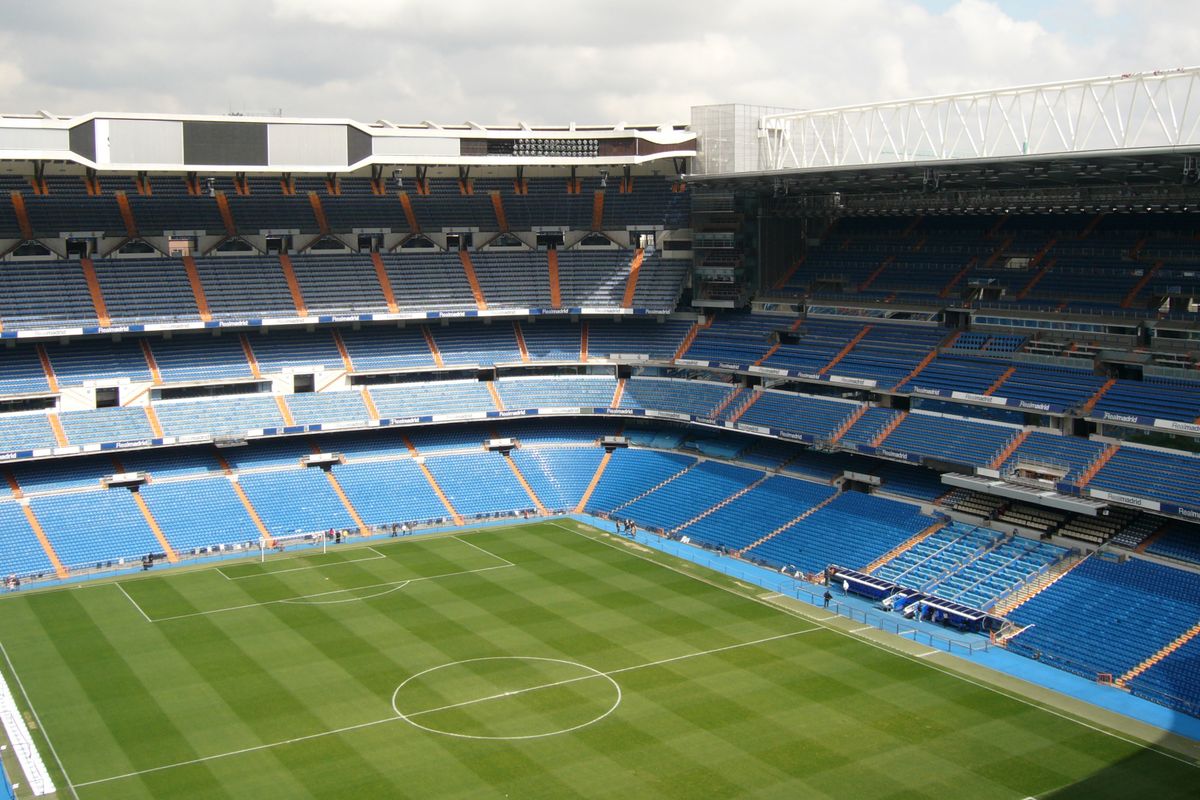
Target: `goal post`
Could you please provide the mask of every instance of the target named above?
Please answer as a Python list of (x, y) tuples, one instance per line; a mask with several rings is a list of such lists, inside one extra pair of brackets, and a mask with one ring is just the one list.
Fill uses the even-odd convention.
[(264, 563), (269, 555), (277, 555), (304, 549), (311, 550), (319, 547), (322, 554), (327, 553), (328, 537), (324, 531), (284, 534), (272, 537), (269, 541), (266, 537), (260, 537), (258, 541), (260, 552), (260, 563)]

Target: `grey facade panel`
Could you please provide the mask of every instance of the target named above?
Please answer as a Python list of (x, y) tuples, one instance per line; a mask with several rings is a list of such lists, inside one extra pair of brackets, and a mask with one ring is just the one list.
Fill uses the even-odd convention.
[(268, 162), (268, 126), (262, 123), (184, 121), (183, 126), (184, 160), (188, 166), (217, 165), (246, 166), (266, 166)]
[(348, 164), (353, 164), (370, 157), (373, 153), (372, 136), (352, 126), (347, 126), (347, 142)]
[(95, 120), (89, 120), (85, 123), (69, 128), (69, 146), (72, 152), (91, 161), (96, 161), (96, 147)]

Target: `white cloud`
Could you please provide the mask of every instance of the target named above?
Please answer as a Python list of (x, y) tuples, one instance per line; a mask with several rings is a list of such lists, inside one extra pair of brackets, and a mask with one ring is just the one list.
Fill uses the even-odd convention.
[(230, 110), (280, 108), (289, 115), (479, 122), (652, 121), (686, 120), (691, 104), (735, 102), (810, 108), (1177, 66), (1193, 60), (1200, 26), (1185, 0), (1056, 0), (1039, 5), (1022, 19), (1001, 2), (962, 0), (935, 12), (916, 0), (838, 0), (832, 3), (773, 0), (667, 2), (540, 0), (426, 2), (421, 0), (275, 0), (271, 3), (212, 0), (202, 4), (165, 4), (143, 0), (110, 0), (104, 14), (82, 23), (71, 0), (46, 0), (8, 12), (0, 39), (0, 94), (9, 112), (48, 108), (63, 113), (110, 110), (222, 113)]

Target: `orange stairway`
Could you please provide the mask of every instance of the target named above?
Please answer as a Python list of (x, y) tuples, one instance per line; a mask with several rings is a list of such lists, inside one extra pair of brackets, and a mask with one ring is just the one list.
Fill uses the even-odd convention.
[(211, 312), (194, 258), (189, 255), (182, 259), (191, 289), (202, 321), (209, 322), (212, 318)]
[[(21, 503), (21, 509), (30, 527), (55, 571), (57, 577), (62, 578), (68, 577), (68, 572), (60, 560), (32, 508), (26, 503)], [(23, 499), (23, 493), (12, 471), (5, 469), (5, 476), (14, 498)]]
[(605, 192), (602, 188), (594, 192), (591, 228), (592, 231), (600, 231), (603, 227), (603, 215), (605, 196)]
[(510, 453), (506, 452), (501, 455), (507, 463), (514, 476), (521, 485), (530, 499), (539, 514), (544, 515), (548, 514), (547, 509), (537, 496), (533, 488), (528, 482), (521, 472), (517, 464), (512, 458)]
[(55, 393), (59, 392), (59, 386), (55, 372), (43, 344), (39, 343), (36, 346), (36, 350), (47, 381), (50, 392)]
[(872, 329), (872, 325), (866, 325), (848, 342), (844, 345), (838, 353), (833, 357), (829, 363), (819, 370), (818, 374), (822, 375), (826, 374), (854, 349), (854, 347), (866, 337)]
[(1150, 269), (1146, 271), (1140, 279), (1122, 300), (1120, 304), (1122, 308), (1130, 308), (1136, 300), (1137, 296), (1142, 290), (1157, 274), (1163, 266), (1163, 261), (1159, 259)]
[(1078, 488), (1082, 489), (1086, 487), (1099, 471), (1103, 469), (1120, 448), (1118, 444), (1110, 444), (1091, 464), (1081, 475), (1076, 484)]
[(939, 298), (947, 298), (955, 286), (959, 284), (963, 279), (978, 262), (978, 257), (972, 257), (963, 268), (950, 279), (942, 288), (939, 292)]
[(133, 211), (125, 191), (116, 191), (114, 194), (126, 231), (126, 236), (131, 239), (138, 237), (139, 234)]
[(480, 285), (472, 262), (469, 253), (465, 250), (460, 249), (458, 252), (461, 263), (472, 292), (478, 310), (487, 310), (488, 306), (485, 299), (484, 294)]
[(365, 531), (367, 526), (355, 508), (334, 474), (332, 468), (324, 471), (330, 485), (351, 518), (358, 530)]
[(493, 210), (495, 215), (499, 231), (503, 233), (508, 232), (509, 228), (503, 203), (502, 197), (500, 192), (494, 190), (489, 193)]
[(628, 277), (622, 303), (622, 307), (627, 308), (632, 308), (635, 296), (637, 284), (641, 267), (644, 259), (644, 252), (642, 248), (638, 248), (635, 252), (631, 264), (630, 273)]
[(806, 519), (831, 503), (839, 497), (839, 493), (834, 493), (818, 504), (812, 507), (743, 548), (737, 551), (737, 555), (743, 555), (750, 550), (766, 542)]
[(228, 237), (232, 237), (237, 235), (237, 229), (228, 199), (223, 191), (217, 191), (214, 196), (218, 206), (218, 210), (220, 215)]
[(907, 417), (909, 412), (901, 411), (882, 429), (870, 443), (871, 447), (879, 447), (902, 422)]
[(1020, 300), (1024, 299), (1049, 272), (1054, 266), (1057, 260), (1049, 259), (1017, 294), (1016, 298)]
[(260, 368), (248, 338), (244, 333), (239, 335), (239, 339), (252, 374), (256, 378), (261, 378), (262, 376)]
[(20, 191), (15, 190), (10, 192), (11, 203), (17, 220), (22, 239), (26, 241), (31, 240), (35, 237), (28, 215), (27, 209), (23, 195)]
[(741, 404), (729, 418), (729, 422), (734, 423), (738, 422), (745, 413), (763, 396), (764, 392), (760, 390), (754, 390)]
[(155, 437), (160, 439), (164, 437), (164, 432), (154, 407), (147, 404), (144, 408), (148, 423)]
[(1114, 378), (1110, 378), (1100, 387), (1097, 390), (1093, 396), (1086, 401), (1080, 409), (1080, 413), (1083, 417), (1089, 415), (1099, 401), (1118, 381)]
[(406, 191), (399, 191), (398, 195), (406, 220), (412, 233), (421, 233), (421, 228), (416, 218), (414, 209), (410, 198)]
[(858, 406), (839, 426), (834, 432), (830, 439), (830, 444), (836, 444), (846, 433), (855, 424), (864, 416), (870, 406), (864, 403)]
[(353, 362), (340, 332), (336, 327), (331, 330), (333, 340), (338, 351), (343, 364), (343, 367), (346, 373), (352, 373), (354, 370)]
[(895, 256), (891, 255), (886, 257), (868, 277), (865, 281), (858, 286), (858, 291), (866, 291), (878, 278), (895, 260)]
[[(421, 459), (417, 464), (429, 484), (453, 520), (456, 525), (463, 525), (463, 519), (455, 509), (447, 496), (436, 480), (432, 473)], [(402, 440), (411, 454), (415, 457), (419, 455), (417, 450), (408, 437), (404, 435)]]
[(111, 325), (105, 302), (92, 259), (88, 258), (81, 258), (80, 264), (93, 304), (100, 327), (107, 327)]
[(587, 362), (588, 358), (588, 335), (589, 337), (588, 323), (584, 320), (580, 320), (580, 362)]
[(912, 537), (893, 548), (873, 561), (864, 568), (862, 572), (869, 574), (931, 536), (949, 524), (949, 519), (943, 519), (935, 522)]
[(507, 410), (499, 394), (494, 382), (489, 380), (485, 382), (493, 403), (496, 410), (501, 411)]
[(364, 403), (369, 415), (369, 419), (376, 421), (380, 419), (379, 413), (368, 387), (362, 387), (361, 392)]
[(324, 235), (330, 233), (330, 228), (323, 207), (320, 197), (315, 191), (308, 191), (308, 198), (319, 232)]
[(612, 451), (607, 449), (593, 476), (575, 509), (575, 513), (584, 513), (587, 504), (599, 483), (608, 465), (612, 458)]
[(214, 448), (214, 457), (230, 481), (231, 486), (267, 546), (273, 546), (274, 540), (245, 491), (238, 482), (228, 462), (218, 449)]
[(57, 446), (62, 447), (69, 446), (69, 441), (67, 435), (59, 417), (58, 412), (50, 410), (47, 414), (47, 418), (56, 440)]
[[(132, 491), (132, 496), (148, 526), (155, 537), (170, 563), (178, 563), (179, 556), (169, 542), (140, 492)], [(109, 491), (127, 491), (122, 488)]]
[(296, 423), (284, 396), (278, 394), (274, 396), (279, 411), (285, 426), (289, 427), (293, 427)]
[(1030, 435), (1033, 429), (1027, 428), (1016, 434), (988, 465), (990, 469), (999, 469), (1024, 442)]
[(390, 279), (380, 253), (372, 252), (372, 259), (375, 270), (376, 276), (385, 299), (389, 313), (398, 313), (398, 306)]
[(561, 308), (561, 290), (559, 274), (559, 266), (556, 249), (551, 248), (547, 250), (548, 271), (551, 295), (551, 305), (553, 309), (557, 309)]
[(444, 367), (444, 362), (436, 343), (428, 326), (423, 324), (421, 327), (426, 343), (429, 348), (434, 361), (437, 367)]
[(705, 415), (715, 419), (719, 417), (745, 390), (745, 386), (738, 386), (729, 394), (712, 410), (710, 414)]
[(1197, 623), (1159, 650), (1129, 670), (1114, 681), (1118, 686), (1125, 688), (1129, 682), (1153, 666), (1161, 661), (1196, 637), (1200, 635), (1200, 622)]
[(617, 383), (611, 403), (609, 408), (619, 408), (625, 387), (626, 379), (620, 378)]
[(521, 356), (522, 362), (526, 364), (530, 363), (530, 357), (519, 321), (514, 320), (513, 325), (516, 342)]
[(308, 313), (301, 288), (289, 255), (280, 252), (279, 261), (298, 317), (307, 317)]
[(1016, 366), (1010, 366), (982, 393), (986, 396), (990, 396), (994, 395), (996, 391), (1000, 389), (1005, 382), (1016, 372)]
[(163, 383), (160, 370), (159, 370), (156, 359), (153, 353), (149, 339), (141, 339), (140, 344), (142, 352), (152, 379), (152, 383), (157, 386)]

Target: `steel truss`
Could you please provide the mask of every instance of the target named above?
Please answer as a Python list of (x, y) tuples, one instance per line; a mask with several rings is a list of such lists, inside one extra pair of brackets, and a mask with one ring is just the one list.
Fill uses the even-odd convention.
[(1051, 154), (1097, 152), (1200, 145), (1200, 66), (1175, 70), (1133, 73), (1118, 76), (838, 108), (766, 115), (759, 119), (760, 167), (764, 170), (786, 170)]

